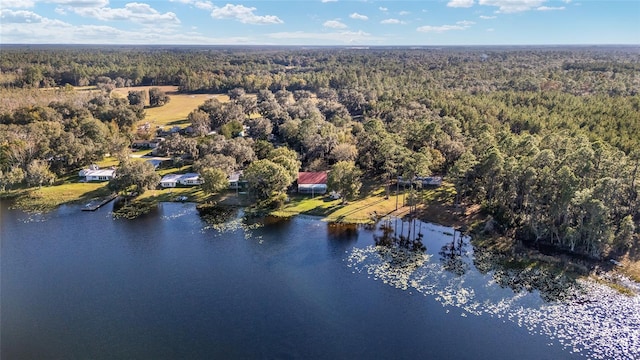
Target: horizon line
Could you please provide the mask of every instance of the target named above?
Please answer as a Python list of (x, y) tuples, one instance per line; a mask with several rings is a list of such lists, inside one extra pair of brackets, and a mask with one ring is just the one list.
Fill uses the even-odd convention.
[(567, 46), (571, 47), (590, 46), (596, 46), (609, 47), (613, 46), (634, 47), (640, 47), (640, 43), (633, 44), (629, 43), (621, 43), (617, 44), (611, 43), (577, 43), (555, 44), (457, 44), (448, 44), (444, 45), (434, 44), (430, 44), (383, 45), (372, 45), (362, 44), (356, 45), (334, 44), (174, 44), (170, 43), (156, 44), (146, 44), (124, 43), (120, 44), (114, 43), (0, 43), (0, 46), (83, 46), (172, 46), (225, 47), (328, 47), (351, 48), (387, 48), (391, 47), (396, 48), (453, 47), (503, 47), (507, 46), (520, 47), (556, 47)]

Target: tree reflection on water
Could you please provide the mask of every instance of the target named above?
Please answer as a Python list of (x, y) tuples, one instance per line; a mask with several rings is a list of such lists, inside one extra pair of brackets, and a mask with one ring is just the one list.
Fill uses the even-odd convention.
[[(490, 274), (495, 282), (503, 288), (511, 288), (516, 294), (523, 291), (532, 292), (538, 292), (541, 298), (547, 301), (572, 301), (577, 291), (576, 275), (565, 268), (536, 259), (531, 258), (526, 254), (509, 254), (476, 245), (471, 246), (470, 237), (454, 230), (451, 239), (441, 247), (439, 252), (441, 269), (461, 278), (470, 271), (473, 265), (482, 274)], [(395, 272), (400, 270), (412, 272), (418, 269), (424, 262), (424, 255), (427, 249), (423, 242), (422, 221), (411, 219), (385, 219), (378, 226), (379, 234), (374, 235), (376, 250), (388, 267), (389, 271)]]
[[(395, 220), (395, 225), (391, 226), (391, 219), (387, 219), (381, 224), (379, 228), (383, 233), (380, 235), (374, 235), (374, 240), (376, 245), (388, 248), (402, 249), (413, 252), (425, 252), (426, 248), (422, 241), (424, 235), (420, 232), (416, 232), (415, 227), (418, 221), (415, 219), (411, 219), (408, 221), (407, 232), (405, 236), (405, 221), (400, 220), (400, 232), (398, 232), (398, 219)], [(412, 234), (412, 228), (413, 230), (413, 237)]]
[[(403, 279), (403, 288), (407, 286), (408, 276), (425, 263), (426, 246), (422, 243), (423, 234), (415, 229), (416, 219), (411, 219), (408, 223), (405, 235), (405, 221), (396, 219), (394, 225), (391, 224), (391, 219), (387, 219), (381, 223), (379, 228), (381, 231), (381, 235), (374, 235), (374, 239), (377, 251), (383, 261), (387, 263), (390, 268), (389, 270), (393, 272), (399, 271), (398, 276)], [(398, 220), (400, 223), (400, 229), (398, 232)]]
[(443, 268), (448, 271), (456, 275), (461, 276), (465, 274), (469, 269), (469, 264), (464, 260), (469, 257), (467, 249), (468, 243), (464, 236), (459, 232), (454, 230), (452, 242), (444, 245), (439, 252)]
[(561, 301), (571, 301), (576, 300), (576, 296), (581, 293), (580, 287), (576, 281), (579, 274), (569, 270), (561, 264), (555, 264), (532, 258), (526, 254), (507, 254), (479, 246), (474, 246), (474, 258), (473, 262), (478, 271), (483, 274), (491, 273), (492, 277), (497, 284), (504, 288), (511, 288), (516, 294), (523, 291), (532, 292), (537, 291), (542, 299), (548, 302)]

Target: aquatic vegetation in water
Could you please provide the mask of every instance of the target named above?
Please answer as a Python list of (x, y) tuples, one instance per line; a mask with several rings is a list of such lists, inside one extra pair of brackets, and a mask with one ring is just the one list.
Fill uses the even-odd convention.
[[(365, 273), (377, 280), (399, 289), (415, 291), (426, 296), (431, 296), (445, 307), (453, 307), (461, 310), (461, 315), (489, 316), (511, 321), (533, 333), (542, 334), (556, 341), (573, 353), (580, 353), (595, 359), (627, 359), (640, 358), (640, 296), (626, 296), (606, 286), (587, 280), (578, 280), (573, 283), (554, 283), (553, 287), (566, 286), (562, 296), (547, 296), (545, 301), (536, 300), (530, 290), (544, 297), (540, 283), (547, 283), (545, 276), (550, 274), (536, 273), (532, 268), (516, 269), (503, 269), (501, 273), (480, 261), (485, 267), (484, 272), (458, 271), (460, 262), (467, 264), (470, 259), (465, 259), (462, 250), (455, 248), (461, 254), (456, 261), (458, 265), (452, 271), (450, 261), (452, 248), (442, 248), (440, 262), (434, 260), (432, 256), (419, 251), (377, 245), (351, 249), (347, 256), (347, 264), (357, 273)], [(494, 285), (506, 285), (514, 289), (513, 295), (506, 295)], [(514, 287), (510, 286), (531, 276), (538, 280)]]
[(245, 239), (253, 238), (253, 234), (252, 230), (262, 227), (264, 224), (257, 222), (253, 222), (249, 223), (239, 212), (239, 210), (235, 208), (210, 206), (206, 208), (198, 208), (201, 218), (207, 225), (201, 230), (214, 230), (220, 233), (236, 231), (240, 230), (244, 231), (244, 235)]

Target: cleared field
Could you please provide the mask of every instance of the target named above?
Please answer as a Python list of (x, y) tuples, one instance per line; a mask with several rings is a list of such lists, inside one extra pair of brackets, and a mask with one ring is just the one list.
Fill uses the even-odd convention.
[(189, 125), (187, 118), (188, 114), (197, 108), (207, 100), (213, 98), (217, 98), (220, 102), (225, 102), (229, 100), (228, 95), (218, 94), (178, 94), (174, 95), (170, 95), (171, 99), (169, 103), (161, 107), (149, 108), (145, 109), (146, 115), (144, 120), (139, 123), (139, 125), (149, 122), (154, 129), (157, 126), (179, 126), (183, 128)]
[[(170, 101), (166, 105), (159, 107), (145, 109), (146, 115), (145, 119), (137, 124), (140, 125), (148, 123), (154, 128), (158, 126), (167, 126), (171, 127), (176, 126), (183, 128), (189, 125), (187, 117), (190, 112), (196, 109), (208, 99), (215, 98), (222, 102), (230, 101), (228, 95), (224, 94), (178, 94), (178, 86), (157, 86), (170, 96)], [(136, 91), (147, 90), (155, 86), (145, 86), (143, 87), (131, 87), (114, 89), (112, 93), (116, 96), (121, 96), (126, 97), (130, 91)]]

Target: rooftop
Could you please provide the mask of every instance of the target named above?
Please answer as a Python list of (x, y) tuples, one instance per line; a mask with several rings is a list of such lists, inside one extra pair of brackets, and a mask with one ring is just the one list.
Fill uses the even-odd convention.
[(313, 184), (327, 184), (327, 172), (298, 172), (298, 185)]

